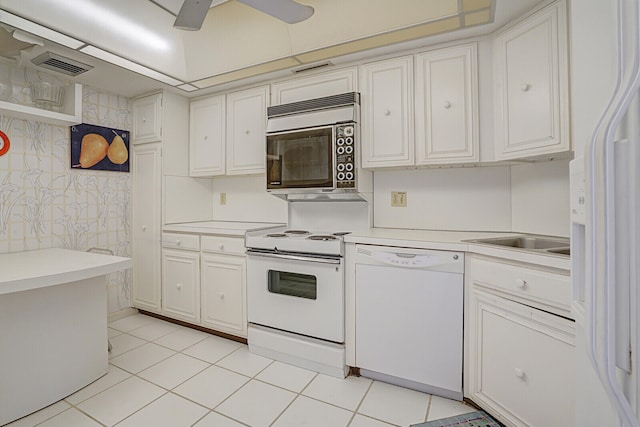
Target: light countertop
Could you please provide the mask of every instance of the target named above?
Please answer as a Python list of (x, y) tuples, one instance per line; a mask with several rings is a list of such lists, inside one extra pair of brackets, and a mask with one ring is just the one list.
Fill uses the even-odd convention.
[(243, 237), (248, 231), (252, 231), (284, 226), (286, 224), (270, 223), (246, 222), (220, 221), (205, 221), (201, 222), (196, 222), (172, 224), (167, 224), (162, 227), (163, 232), (171, 232), (192, 233), (218, 235), (234, 236)]
[(133, 266), (133, 260), (129, 258), (57, 248), (45, 249), (21, 252), (0, 254), (0, 295), (50, 286), (91, 278), (126, 269)]
[(347, 243), (354, 243), (387, 246), (394, 246), (412, 248), (438, 250), (467, 252), (502, 258), (564, 270), (570, 270), (570, 257), (542, 252), (536, 252), (485, 244), (467, 242), (468, 240), (521, 235), (526, 233), (505, 232), (451, 231), (394, 229), (388, 228), (370, 228), (372, 229), (358, 231), (345, 236), (343, 240)]

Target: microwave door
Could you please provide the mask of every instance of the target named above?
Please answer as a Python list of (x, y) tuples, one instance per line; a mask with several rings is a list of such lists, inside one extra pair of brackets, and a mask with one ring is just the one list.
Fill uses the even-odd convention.
[(267, 135), (267, 190), (288, 189), (334, 188), (333, 154), (333, 127), (324, 127), (311, 129)]

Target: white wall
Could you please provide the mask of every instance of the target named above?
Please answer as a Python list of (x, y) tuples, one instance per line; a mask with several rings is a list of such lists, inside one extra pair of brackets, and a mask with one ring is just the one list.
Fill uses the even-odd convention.
[(569, 160), (558, 160), (554, 161), (511, 166), (512, 227), (513, 231), (562, 236), (569, 236), (570, 227), (569, 186)]
[[(374, 226), (378, 227), (453, 230), (511, 231), (511, 215), (510, 170), (508, 166), (492, 167), (381, 171), (374, 172)], [(391, 207), (391, 191), (407, 191), (407, 207)]]
[[(287, 223), (287, 202), (267, 193), (265, 177), (261, 175), (252, 175), (250, 176), (222, 176), (213, 178), (213, 220), (228, 221), (270, 222)], [(220, 193), (226, 193), (226, 205), (220, 205)]]

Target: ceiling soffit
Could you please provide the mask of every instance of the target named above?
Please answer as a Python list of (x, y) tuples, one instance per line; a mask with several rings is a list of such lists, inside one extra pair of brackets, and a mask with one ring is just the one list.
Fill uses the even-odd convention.
[[(180, 31), (172, 27), (174, 16), (167, 8), (150, 1), (110, 0), (106, 3), (95, 0), (0, 0), (0, 22), (4, 11), (81, 41), (83, 46), (71, 48), (187, 91), (202, 89), (240, 79), (415, 39), (422, 38), (492, 22), (495, 15), (495, 0), (298, 0), (315, 8), (315, 14), (306, 21), (289, 25), (233, 0), (219, 4), (210, 10), (201, 30), (196, 32)], [(118, 56), (124, 61), (114, 61)]]

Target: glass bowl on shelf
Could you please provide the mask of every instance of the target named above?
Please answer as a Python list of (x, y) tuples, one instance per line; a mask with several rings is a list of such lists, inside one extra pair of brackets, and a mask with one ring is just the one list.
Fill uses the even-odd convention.
[(60, 85), (42, 81), (30, 83), (31, 97), (33, 103), (39, 108), (52, 111), (58, 111), (62, 105), (64, 100), (64, 88)]

